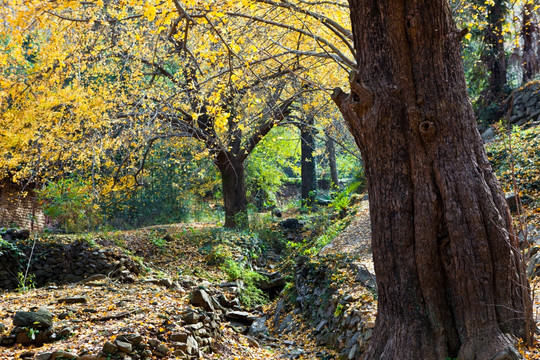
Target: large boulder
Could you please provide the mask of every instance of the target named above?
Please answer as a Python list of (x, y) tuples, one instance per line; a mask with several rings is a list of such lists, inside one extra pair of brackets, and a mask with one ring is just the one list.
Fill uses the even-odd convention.
[(52, 327), (53, 323), (53, 317), (52, 313), (45, 308), (39, 308), (36, 312), (32, 312), (20, 311), (16, 312), (13, 318), (13, 325), (19, 327), (25, 327), (35, 329), (42, 329)]

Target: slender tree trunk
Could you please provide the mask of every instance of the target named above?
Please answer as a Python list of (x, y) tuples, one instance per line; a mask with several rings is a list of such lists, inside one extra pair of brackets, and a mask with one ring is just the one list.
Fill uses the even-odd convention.
[[(505, 8), (503, 0), (495, 0), (493, 4), (488, 7), (488, 25), (485, 30), (484, 37), (486, 48), (483, 56), (483, 60), (489, 72), (489, 90), (485, 100), (489, 103), (494, 102), (499, 102), (504, 94), (504, 88), (507, 82), (506, 59), (504, 46), (503, 29), (503, 25), (505, 17)], [(494, 119), (488, 119), (488, 122), (497, 121), (502, 114), (498, 113)]]
[(455, 27), (447, 0), (349, 0), (359, 71), (350, 77), (351, 95), (336, 89), (333, 96), (361, 150), (367, 176), (372, 226), (372, 247), (378, 286), (378, 314), (374, 334), (363, 358), (396, 360), (458, 358), (462, 360), (520, 359), (508, 334), (523, 337), (531, 332), (532, 310), (528, 287), (506, 202), (486, 156), (467, 94), (460, 52), (461, 32)]
[(225, 212), (225, 222), (224, 226), (227, 228), (247, 228), (249, 225), (248, 221), (246, 188), (244, 162), (239, 160), (232, 154), (221, 151), (216, 158), (216, 164), (222, 176), (222, 188)]
[(330, 171), (332, 185), (331, 183), (331, 190), (339, 190), (339, 181), (337, 169), (336, 157), (335, 146), (333, 138), (326, 133), (326, 148), (327, 152)]
[(315, 198), (317, 186), (316, 169), (316, 164), (314, 155), (315, 147), (315, 143), (313, 130), (314, 120), (313, 116), (308, 116), (305, 123), (300, 126), (301, 136), (301, 197), (303, 205), (308, 206), (313, 205)]
[(523, 64), (523, 76), (522, 83), (525, 84), (533, 78), (535, 73), (534, 68), (534, 58), (535, 56), (533, 48), (533, 38), (534, 26), (532, 22), (532, 13), (534, 5), (529, 1), (523, 6), (522, 21), (522, 29), (521, 34), (523, 41), (523, 54), (522, 58)]

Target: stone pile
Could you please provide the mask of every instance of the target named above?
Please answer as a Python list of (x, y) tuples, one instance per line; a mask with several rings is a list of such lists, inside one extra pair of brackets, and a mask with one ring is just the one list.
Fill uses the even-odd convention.
[(540, 81), (535, 81), (527, 84), (520, 89), (515, 91), (512, 102), (512, 114), (510, 118), (510, 123), (514, 125), (521, 126), (527, 124), (528, 127), (540, 125)]
[[(299, 325), (296, 320), (300, 314), (307, 315), (312, 325), (312, 334), (318, 345), (323, 345), (338, 351), (343, 359), (357, 359), (365, 349), (367, 341), (371, 338), (375, 324), (369, 313), (370, 309), (364, 309), (355, 296), (346, 293), (342, 294), (330, 285), (332, 281), (332, 269), (320, 263), (314, 263), (306, 259), (305, 261), (300, 261), (295, 274), (296, 294), (296, 300), (294, 304), (287, 303), (287, 298), (282, 299), (277, 305), (273, 317), (273, 328), (277, 334), (286, 334), (298, 331)], [(374, 276), (364, 269), (359, 268), (356, 263), (352, 262), (346, 266), (351, 267), (352, 273), (358, 274), (355, 282), (370, 291), (375, 292), (375, 285)]]
[[(53, 283), (56, 284), (75, 283), (91, 276), (99, 274), (129, 282), (133, 282), (135, 278), (141, 271), (141, 266), (127, 255), (111, 248), (101, 249), (84, 241), (77, 241), (68, 244), (48, 243), (36, 243), (30, 265), (28, 273), (32, 274), (34, 285), (38, 287)], [(15, 289), (18, 285), (18, 279), (12, 275), (24, 270), (31, 252), (31, 244), (13, 243), (22, 254), (6, 251), (0, 252), (0, 289)]]
[(19, 311), (14, 314), (13, 320), (13, 327), (9, 333), (0, 337), (0, 346), (11, 346), (16, 344), (20, 344), (24, 346), (41, 346), (45, 343), (50, 343), (68, 336), (72, 333), (70, 328), (64, 328), (56, 330), (53, 323), (53, 314), (47, 308), (43, 307), (33, 311)]

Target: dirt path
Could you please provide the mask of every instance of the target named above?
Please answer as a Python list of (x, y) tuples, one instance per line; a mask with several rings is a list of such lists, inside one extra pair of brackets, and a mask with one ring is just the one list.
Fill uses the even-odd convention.
[(331, 243), (327, 245), (321, 250), (320, 255), (341, 254), (345, 254), (349, 257), (357, 257), (359, 262), (363, 264), (371, 273), (374, 273), (371, 249), (371, 234), (369, 210), (369, 206), (368, 201), (362, 201), (359, 206), (355, 218), (346, 229), (339, 234)]

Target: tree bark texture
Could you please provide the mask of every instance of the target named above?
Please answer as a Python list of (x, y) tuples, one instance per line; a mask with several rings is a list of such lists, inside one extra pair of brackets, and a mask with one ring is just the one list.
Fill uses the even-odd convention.
[(458, 359), (462, 360), (519, 359), (510, 335), (524, 337), (531, 331), (526, 320), (532, 320), (532, 308), (527, 281), (508, 209), (499, 184), (487, 159), (467, 94), (460, 49), (462, 35), (453, 22), (447, 0), (349, 0), (358, 68), (350, 77), (351, 95), (336, 89), (333, 95), (362, 153), (368, 184), (372, 229), (372, 247), (378, 286), (378, 314), (375, 331), (363, 359)]
[(236, 157), (235, 155), (222, 150), (217, 156), (215, 162), (222, 176), (222, 188), (224, 201), (225, 215), (225, 222), (224, 226), (227, 228), (248, 228), (247, 200), (244, 162)]
[(301, 139), (301, 198), (304, 206), (309, 206), (313, 205), (315, 198), (315, 193), (317, 188), (316, 165), (314, 154), (315, 149), (314, 126), (314, 117), (309, 115), (305, 122), (300, 125)]
[(331, 188), (333, 190), (339, 190), (339, 181), (337, 168), (336, 155), (334, 139), (326, 133), (326, 147), (328, 159), (331, 178), (331, 183), (332, 181)]
[(521, 34), (523, 41), (523, 53), (522, 57), (523, 75), (522, 83), (524, 84), (533, 79), (538, 67), (538, 60), (534, 52), (533, 41), (533, 35), (536, 29), (533, 23), (533, 13), (534, 3), (528, 2), (523, 6), (522, 21), (522, 27)]
[(489, 6), (488, 15), (488, 25), (485, 30), (484, 36), (486, 47), (483, 59), (489, 71), (489, 92), (486, 101), (500, 101), (504, 91), (504, 88), (507, 82), (506, 59), (504, 47), (503, 28), (503, 24), (505, 16), (505, 7), (502, 0), (495, 0), (493, 4)]

